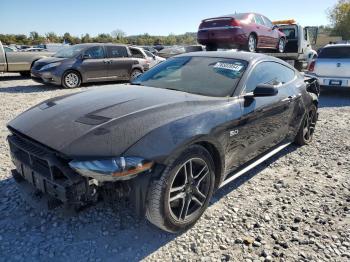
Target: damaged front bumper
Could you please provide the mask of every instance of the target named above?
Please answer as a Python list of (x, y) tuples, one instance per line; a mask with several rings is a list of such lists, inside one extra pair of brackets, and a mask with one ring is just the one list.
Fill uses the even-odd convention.
[(157, 174), (159, 175), (163, 167), (158, 166), (152, 173), (141, 173), (131, 179), (126, 181), (108, 182), (102, 183), (94, 179), (83, 176), (78, 173), (69, 166), (70, 159), (66, 159), (54, 151), (14, 131), (8, 138), (12, 160), (17, 169), (11, 171), (14, 178), (24, 199), (35, 207), (53, 209), (61, 205), (71, 208), (78, 209), (82, 207), (96, 203), (100, 199), (110, 202), (114, 202), (125, 198), (129, 199), (137, 214), (141, 216), (144, 214), (148, 186), (152, 177)]

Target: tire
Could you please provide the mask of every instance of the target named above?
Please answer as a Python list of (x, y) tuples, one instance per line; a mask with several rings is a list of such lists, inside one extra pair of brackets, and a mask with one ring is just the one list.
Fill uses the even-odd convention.
[(65, 88), (76, 88), (80, 86), (81, 84), (81, 77), (79, 73), (75, 71), (68, 71), (63, 75), (62, 80), (62, 86)]
[[(146, 218), (154, 225), (168, 232), (175, 233), (180, 232), (189, 228), (194, 225), (206, 209), (213, 194), (215, 181), (214, 163), (210, 154), (206, 149), (198, 145), (194, 145), (189, 147), (178, 156), (171, 159), (170, 162), (159, 179), (152, 182), (148, 191), (146, 209)], [(188, 172), (192, 167), (194, 175), (190, 175), (189, 171), (186, 177), (185, 168)]]
[(24, 72), (20, 72), (20, 75), (23, 77), (30, 77), (30, 71), (22, 71)]
[(304, 117), (304, 118), (297, 134), (295, 138), (295, 139), (294, 143), (301, 146), (310, 144), (312, 142), (313, 134), (315, 130), (316, 125), (318, 116), (317, 115), (317, 107), (313, 104), (308, 110)]
[(302, 72), (304, 68), (303, 62), (299, 61), (295, 61), (294, 67), (299, 71)]
[(285, 49), (285, 45), (286, 43), (284, 38), (280, 38), (278, 42), (277, 48), (277, 52), (280, 53), (284, 53)]
[(142, 74), (142, 71), (138, 69), (134, 69), (134, 71), (133, 69), (130, 75), (130, 81), (131, 81), (135, 80), (138, 76)]
[(206, 45), (206, 51), (217, 51), (218, 47), (217, 49), (217, 45), (213, 44), (210, 44)]
[(245, 50), (251, 52), (256, 52), (257, 46), (257, 39), (255, 35), (254, 34), (250, 34), (248, 38), (247, 45), (246, 43)]

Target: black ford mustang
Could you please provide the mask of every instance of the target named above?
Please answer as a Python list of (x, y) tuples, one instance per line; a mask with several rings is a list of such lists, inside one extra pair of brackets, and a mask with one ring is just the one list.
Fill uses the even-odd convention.
[(11, 134), (8, 138), (13, 161), (16, 167), (13, 176), (27, 196), (33, 199), (47, 199), (51, 207), (61, 204), (76, 207), (94, 203), (100, 199), (114, 201), (127, 196), (140, 214), (144, 214), (154, 225), (171, 232), (176, 232), (192, 226), (206, 209), (213, 192), (255, 166), (293, 142), (303, 146), (311, 141), (317, 119), (318, 97), (319, 93), (316, 81), (307, 80), (295, 69), (281, 60), (264, 55), (242, 52), (201, 52), (181, 55), (167, 60), (136, 79), (132, 85), (117, 85), (81, 92), (48, 100), (26, 111), (8, 124)]

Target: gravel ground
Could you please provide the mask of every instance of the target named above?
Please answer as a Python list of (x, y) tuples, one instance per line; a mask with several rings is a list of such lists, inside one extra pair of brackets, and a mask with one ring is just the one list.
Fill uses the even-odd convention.
[[(0, 164), (0, 261), (135, 261), (139, 260), (178, 261), (316, 261), (350, 261), (350, 91), (339, 92), (335, 95), (330, 92), (323, 92), (321, 97), (320, 116), (314, 141), (310, 146), (300, 148), (289, 146), (274, 158), (217, 192), (210, 206), (198, 223), (191, 229), (181, 235), (173, 235), (165, 233), (152, 226), (144, 220), (136, 220), (129, 209), (119, 207), (119, 212), (103, 204), (85, 210), (76, 215), (68, 215), (60, 211), (45, 212), (31, 208), (22, 200), (10, 175), (10, 171), (13, 167), (8, 154), (6, 123), (21, 112), (45, 99), (79, 90), (62, 90), (38, 84), (29, 79), (24, 79), (14, 74), (2, 74), (0, 78)], [(89, 86), (80, 89), (99, 87)]]

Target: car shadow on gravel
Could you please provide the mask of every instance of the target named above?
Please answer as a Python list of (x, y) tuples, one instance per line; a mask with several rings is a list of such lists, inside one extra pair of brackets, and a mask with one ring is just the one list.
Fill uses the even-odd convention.
[(320, 108), (329, 107), (341, 107), (350, 106), (350, 89), (331, 88), (333, 89), (323, 89), (321, 90), (321, 94), (319, 100), (319, 106)]
[(3, 75), (0, 74), (0, 81), (4, 81), (19, 80), (27, 80), (31, 78), (28, 76), (22, 76), (18, 74), (19, 75), (15, 74), (13, 74), (7, 75), (9, 74)]
[[(129, 207), (118, 203), (114, 205), (100, 203), (93, 207), (88, 208), (76, 214), (65, 214), (61, 208), (52, 211), (46, 212), (35, 209), (26, 204), (20, 196), (17, 188), (13, 179), (0, 180), (0, 210), (3, 214), (0, 218), (0, 235), (4, 244), (3, 257), (10, 260), (16, 255), (24, 258), (28, 261), (43, 260), (54, 257), (59, 261), (67, 260), (86, 261), (94, 261), (98, 258), (102, 261), (138, 261), (148, 256), (164, 246), (169, 242), (176, 240), (179, 235), (167, 233), (153, 226), (143, 218), (138, 218), (133, 215), (133, 210)], [(210, 204), (213, 205), (222, 198), (248, 181), (279, 158), (296, 150), (298, 146), (290, 145), (276, 155), (216, 192)]]
[(59, 89), (58, 87), (46, 85), (42, 85), (38, 84), (39, 85), (18, 86), (6, 87), (0, 87), (0, 93), (33, 93), (44, 92), (53, 91)]
[(14, 180), (8, 179), (0, 180), (0, 236), (2, 244), (0, 248), (1, 257), (0, 261), (11, 261), (15, 259), (26, 261), (45, 261), (49, 260), (60, 261), (138, 261), (146, 257), (176, 238), (178, 235), (167, 233), (151, 225), (146, 219), (136, 217), (131, 207), (119, 203), (115, 205), (99, 203), (95, 206), (87, 208), (77, 213), (67, 213), (61, 207), (51, 211), (31, 207), (21, 197)]

